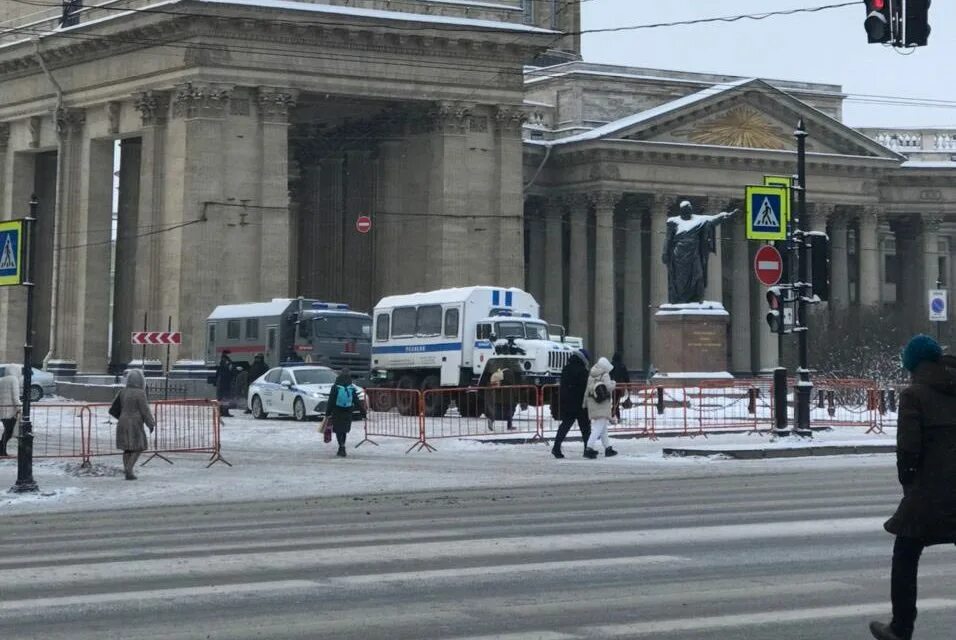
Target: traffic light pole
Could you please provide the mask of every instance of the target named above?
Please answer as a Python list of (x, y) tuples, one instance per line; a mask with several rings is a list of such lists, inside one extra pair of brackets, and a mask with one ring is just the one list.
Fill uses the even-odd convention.
[(33, 477), (33, 436), (31, 420), (32, 351), (34, 299), (35, 229), (39, 200), (33, 195), (29, 204), (29, 216), (24, 219), (24, 233), (27, 239), (23, 244), (26, 258), (23, 262), (25, 269), (23, 280), (27, 295), (26, 314), (26, 337), (24, 347), (23, 385), (20, 430), (18, 441), (18, 473), (15, 485), (9, 491), (13, 493), (32, 493), (38, 491), (38, 486)]
[(794, 133), (797, 143), (797, 177), (798, 181), (796, 230), (793, 235), (797, 247), (798, 279), (796, 285), (797, 303), (795, 329), (798, 333), (798, 348), (799, 354), (797, 390), (796, 388), (795, 434), (801, 436), (812, 436), (810, 425), (810, 400), (812, 389), (808, 360), (808, 305), (812, 294), (811, 290), (809, 268), (809, 239), (806, 233), (806, 198), (807, 188), (806, 165), (806, 139), (808, 134), (801, 118)]

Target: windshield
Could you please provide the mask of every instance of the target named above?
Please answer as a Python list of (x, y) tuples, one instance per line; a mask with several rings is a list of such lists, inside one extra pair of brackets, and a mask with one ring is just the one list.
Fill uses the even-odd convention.
[(498, 322), (496, 325), (496, 334), (498, 339), (517, 338), (524, 338), (524, 328), (522, 322)]
[(333, 384), (338, 376), (335, 372), (327, 369), (295, 369), (294, 374), (297, 384), (307, 385), (310, 384)]
[(317, 316), (313, 321), (313, 337), (318, 338), (337, 338), (371, 340), (371, 320), (359, 317), (337, 315)]
[(526, 328), (526, 336), (528, 339), (539, 340), (549, 340), (549, 336), (546, 325), (540, 324), (527, 323), (525, 326)]

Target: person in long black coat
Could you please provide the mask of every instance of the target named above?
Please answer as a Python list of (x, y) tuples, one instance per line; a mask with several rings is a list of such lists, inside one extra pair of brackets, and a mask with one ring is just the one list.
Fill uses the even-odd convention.
[[(353, 414), (356, 410), (365, 413), (358, 396), (358, 389), (354, 386), (352, 376), (348, 368), (343, 368), (330, 390), (326, 408), (326, 420), (331, 422), (332, 430), (336, 437), (338, 445), (337, 456), (346, 457), (346, 451), (345, 447), (347, 436), (351, 429)], [(337, 401), (339, 394), (351, 393), (352, 403), (347, 407), (339, 407)]]
[(910, 341), (903, 353), (903, 366), (911, 372), (912, 383), (901, 393), (897, 427), (897, 464), (898, 478), (903, 490), (903, 497), (895, 514), (885, 523), (884, 528), (896, 537), (893, 554), (891, 578), (892, 621), (888, 624), (874, 621), (869, 625), (872, 634), (881, 640), (911, 640), (916, 617), (918, 564), (925, 547), (940, 544), (956, 544), (956, 358), (942, 355), (942, 348), (930, 336), (920, 335)]
[(587, 387), (590, 367), (587, 351), (581, 350), (573, 353), (561, 372), (559, 392), (561, 422), (558, 429), (552, 448), (552, 453), (555, 458), (564, 458), (561, 447), (572, 425), (577, 421), (585, 446), (590, 436), (591, 426), (587, 410), (583, 407), (584, 395)]
[(221, 416), (228, 417), (231, 415), (229, 411), (233, 396), (233, 363), (229, 355), (229, 351), (223, 351), (215, 373), (216, 396), (221, 408)]

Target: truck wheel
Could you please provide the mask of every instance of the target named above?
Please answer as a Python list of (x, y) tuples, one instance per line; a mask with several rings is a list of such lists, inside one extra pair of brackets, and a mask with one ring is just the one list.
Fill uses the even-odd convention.
[(475, 418), (479, 417), (481, 412), (480, 393), (476, 392), (471, 392), (463, 390), (459, 392), (456, 398), (456, 403), (460, 416), (464, 418)]
[(413, 416), (418, 415), (419, 408), (418, 403), (419, 397), (417, 393), (410, 393), (410, 391), (418, 391), (418, 386), (416, 378), (411, 375), (404, 375), (399, 380), (397, 386), (399, 392), (396, 394), (395, 403), (401, 415), (406, 416)]
[[(448, 394), (439, 393), (428, 393), (424, 395), (425, 413), (425, 417), (443, 417), (447, 411), (450, 401)], [(421, 384), (421, 389), (423, 393), (430, 390), (436, 390), (440, 389), (440, 379), (434, 375), (425, 377)]]
[(385, 413), (391, 410), (395, 405), (395, 393), (390, 390), (377, 389), (368, 391), (369, 401), (369, 407), (372, 411)]

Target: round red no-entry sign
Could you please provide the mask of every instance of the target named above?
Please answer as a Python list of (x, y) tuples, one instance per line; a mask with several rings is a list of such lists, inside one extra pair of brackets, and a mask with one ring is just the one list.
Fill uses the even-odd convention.
[(360, 233), (367, 234), (371, 230), (372, 224), (371, 218), (363, 215), (358, 217), (356, 221), (356, 230)]
[(757, 279), (765, 286), (775, 286), (780, 280), (783, 273), (783, 261), (780, 253), (774, 246), (766, 245), (760, 248), (755, 255), (754, 264), (754, 268)]

